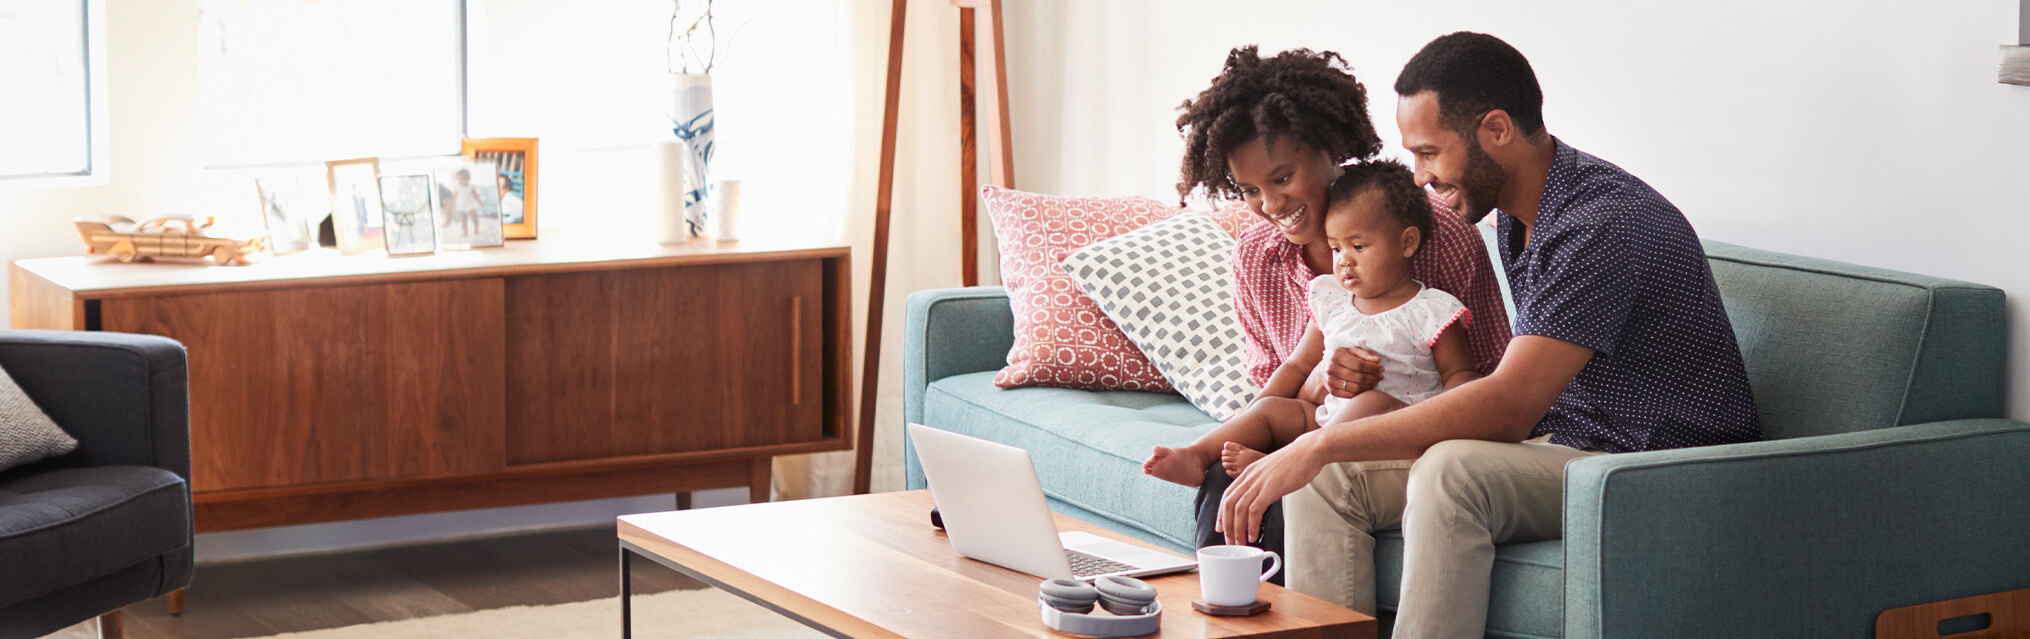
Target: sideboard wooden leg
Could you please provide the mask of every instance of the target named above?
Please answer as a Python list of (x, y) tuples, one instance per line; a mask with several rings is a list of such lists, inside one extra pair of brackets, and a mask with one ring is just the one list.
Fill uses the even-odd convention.
[(98, 620), (101, 639), (122, 639), (124, 632), (123, 610), (116, 610), (100, 616)]
[(680, 492), (675, 494), (675, 504), (676, 510), (689, 510), (693, 508), (693, 493), (689, 492)]
[(771, 501), (772, 491), (772, 458), (764, 457), (750, 461), (750, 503), (763, 503)]
[(183, 613), (184, 607), (184, 590), (177, 590), (168, 594), (166, 600), (167, 608), (170, 615), (175, 616), (179, 616)]

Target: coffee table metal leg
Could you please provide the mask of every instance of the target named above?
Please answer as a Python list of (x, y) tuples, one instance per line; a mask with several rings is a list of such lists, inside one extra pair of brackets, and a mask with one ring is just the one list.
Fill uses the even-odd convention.
[(631, 639), (631, 589), (629, 551), (624, 545), (618, 548), (621, 622), (622, 630), (621, 635), (622, 639)]

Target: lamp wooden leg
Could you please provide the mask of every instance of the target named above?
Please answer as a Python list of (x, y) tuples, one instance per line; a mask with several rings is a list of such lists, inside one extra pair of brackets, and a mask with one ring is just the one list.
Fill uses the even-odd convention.
[(103, 615), (98, 618), (100, 634), (101, 639), (122, 639), (124, 632), (123, 610), (117, 610)]
[(771, 501), (772, 493), (772, 458), (766, 457), (750, 461), (750, 503), (765, 503)]
[(173, 616), (179, 616), (183, 613), (184, 607), (184, 590), (178, 590), (167, 594), (166, 603), (169, 614)]

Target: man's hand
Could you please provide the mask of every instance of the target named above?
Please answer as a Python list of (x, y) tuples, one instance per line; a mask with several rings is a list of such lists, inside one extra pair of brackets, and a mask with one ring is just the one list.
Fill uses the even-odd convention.
[(1306, 486), (1319, 474), (1324, 464), (1314, 452), (1315, 434), (1322, 431), (1312, 431), (1249, 465), (1226, 491), (1220, 505), (1217, 530), (1224, 534), (1228, 544), (1243, 545), (1258, 540), (1264, 512), (1281, 498)]
[(1299, 398), (1322, 404), (1327, 395), (1349, 398), (1371, 389), (1380, 381), (1382, 373), (1380, 357), (1367, 349), (1358, 347), (1344, 347), (1331, 350), (1320, 362), (1304, 385)]

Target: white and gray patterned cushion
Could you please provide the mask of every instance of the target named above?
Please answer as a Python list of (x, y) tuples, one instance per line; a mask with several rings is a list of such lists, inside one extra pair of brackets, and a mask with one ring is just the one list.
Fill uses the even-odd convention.
[(1184, 213), (1083, 248), (1066, 257), (1060, 265), (1092, 300), (1104, 311), (1180, 393), (1206, 414), (1223, 421), (1243, 410), (1257, 392), (1246, 375), (1243, 329), (1233, 304), (1231, 258), (1235, 241), (1219, 224), (1201, 213)]
[(62, 430), (27, 396), (4, 370), (0, 370), (0, 471), (31, 462), (68, 453), (79, 443)]

